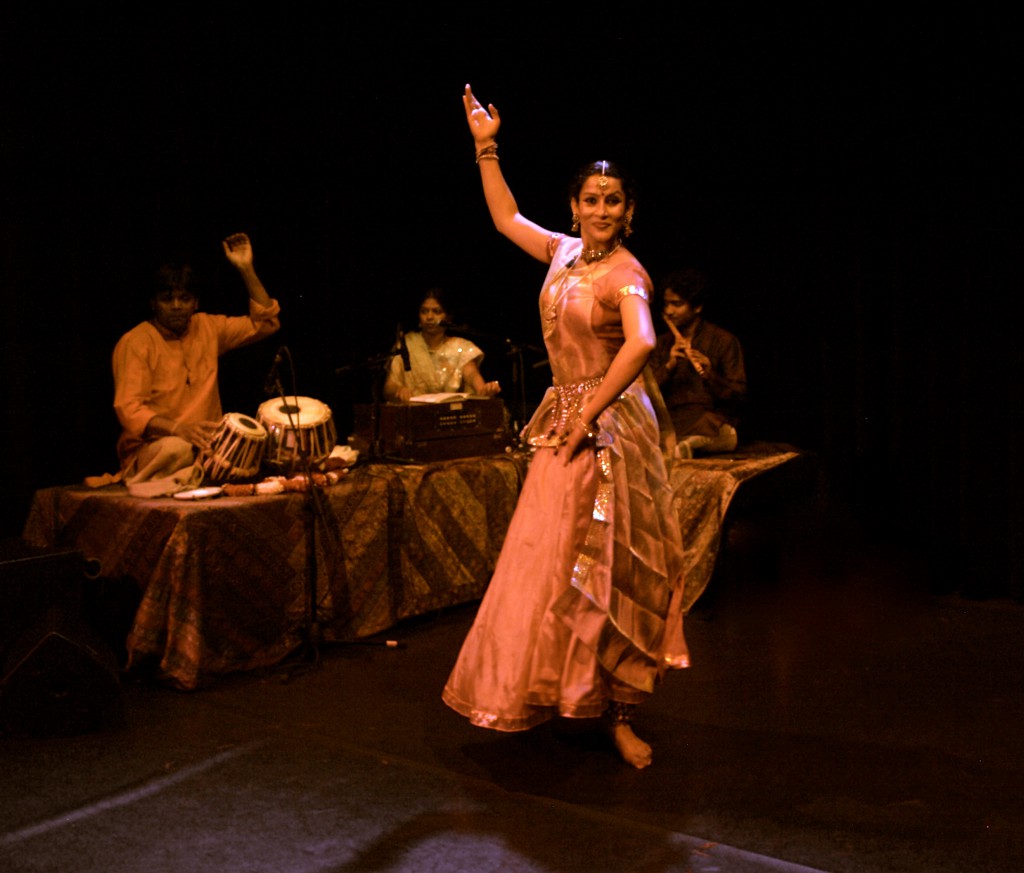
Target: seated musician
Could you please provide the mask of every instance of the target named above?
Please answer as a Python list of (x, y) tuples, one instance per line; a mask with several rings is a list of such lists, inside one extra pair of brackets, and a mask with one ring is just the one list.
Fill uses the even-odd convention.
[(130, 492), (144, 497), (165, 494), (197, 485), (202, 473), (196, 464), (197, 452), (207, 447), (223, 415), (218, 383), (218, 357), (226, 351), (270, 336), (279, 329), (279, 304), (269, 296), (254, 269), (252, 245), (246, 234), (236, 233), (222, 241), (224, 253), (243, 280), (249, 296), (248, 316), (226, 316), (198, 312), (199, 303), (192, 269), (184, 263), (159, 267), (151, 299), (152, 317), (123, 335), (112, 353), (115, 388), (114, 408), (123, 429), (117, 447), (121, 472), (107, 481), (125, 481)]
[(732, 333), (706, 320), (702, 314), (707, 294), (707, 280), (703, 273), (693, 269), (683, 269), (670, 274), (661, 282), (662, 314), (669, 331), (658, 338), (650, 362), (675, 428), (677, 440), (676, 455), (686, 458), (698, 454), (733, 451), (737, 445), (738, 414), (747, 389), (743, 354), (740, 342)]
[(450, 321), (441, 289), (431, 288), (424, 293), (419, 306), (419, 331), (405, 334), (402, 340), (406, 347), (397, 349), (385, 381), (384, 394), (386, 400), (406, 403), (415, 396), (427, 394), (462, 392), (485, 397), (493, 397), (501, 391), (498, 381), (486, 382), (479, 369), (484, 353), (469, 340), (447, 335), (447, 325)]

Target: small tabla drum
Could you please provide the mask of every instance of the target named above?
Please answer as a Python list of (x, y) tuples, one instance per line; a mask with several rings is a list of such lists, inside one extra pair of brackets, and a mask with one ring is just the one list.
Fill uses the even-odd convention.
[(248, 416), (237, 413), (227, 413), (222, 419), (210, 442), (210, 446), (203, 459), (204, 481), (213, 482), (227, 482), (253, 477), (259, 472), (268, 436), (266, 429), (257, 421)]
[(331, 410), (327, 405), (313, 398), (300, 396), (277, 397), (262, 403), (258, 409), (257, 418), (267, 431), (267, 448), (264, 454), (264, 465), (283, 473), (291, 473), (305, 456), (313, 468), (325, 462), (336, 445), (337, 435)]

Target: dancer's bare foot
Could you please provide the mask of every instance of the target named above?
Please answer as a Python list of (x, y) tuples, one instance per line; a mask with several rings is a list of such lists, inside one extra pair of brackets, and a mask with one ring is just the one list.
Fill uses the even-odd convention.
[(652, 763), (652, 750), (651, 746), (636, 736), (630, 724), (626, 723), (616, 723), (611, 726), (610, 731), (612, 739), (620, 755), (626, 763), (638, 769), (644, 769)]

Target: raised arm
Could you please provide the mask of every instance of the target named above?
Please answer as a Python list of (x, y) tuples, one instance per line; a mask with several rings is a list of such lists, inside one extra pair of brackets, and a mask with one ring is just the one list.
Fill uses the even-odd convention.
[(500, 125), (500, 115), (492, 103), (484, 107), (473, 94), (471, 88), (467, 83), (463, 97), (468, 126), (475, 142), (477, 158), (485, 199), (493, 222), (497, 230), (530, 255), (545, 263), (550, 263), (549, 242), (552, 234), (522, 216), (502, 173), (497, 155), (497, 135)]
[(243, 233), (235, 233), (223, 240), (222, 244), (226, 257), (238, 270), (246, 286), (248, 294), (252, 300), (264, 306), (270, 305), (271, 299), (254, 269), (253, 253), (251, 243), (247, 235)]

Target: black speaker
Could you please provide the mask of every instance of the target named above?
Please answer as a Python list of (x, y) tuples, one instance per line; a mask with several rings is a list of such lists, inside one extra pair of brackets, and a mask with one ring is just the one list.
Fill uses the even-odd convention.
[(79, 552), (6, 547), (0, 561), (0, 730), (17, 735), (66, 736), (86, 732), (123, 718), (118, 664), (110, 646), (84, 619), (82, 589), (88, 566)]
[(19, 541), (5, 542), (0, 550), (0, 665), (6, 657), (6, 650), (31, 626), (41, 619), (55, 603), (63, 604), (67, 610), (74, 612), (81, 608), (83, 585), (88, 566), (81, 552), (75, 550), (30, 548)]
[(0, 688), (0, 720), (5, 731), (12, 735), (70, 736), (98, 729), (103, 726), (119, 724), (123, 718), (122, 695), (116, 660), (108, 645), (80, 618), (67, 612), (61, 605), (52, 606), (42, 619), (24, 633), (7, 651)]

